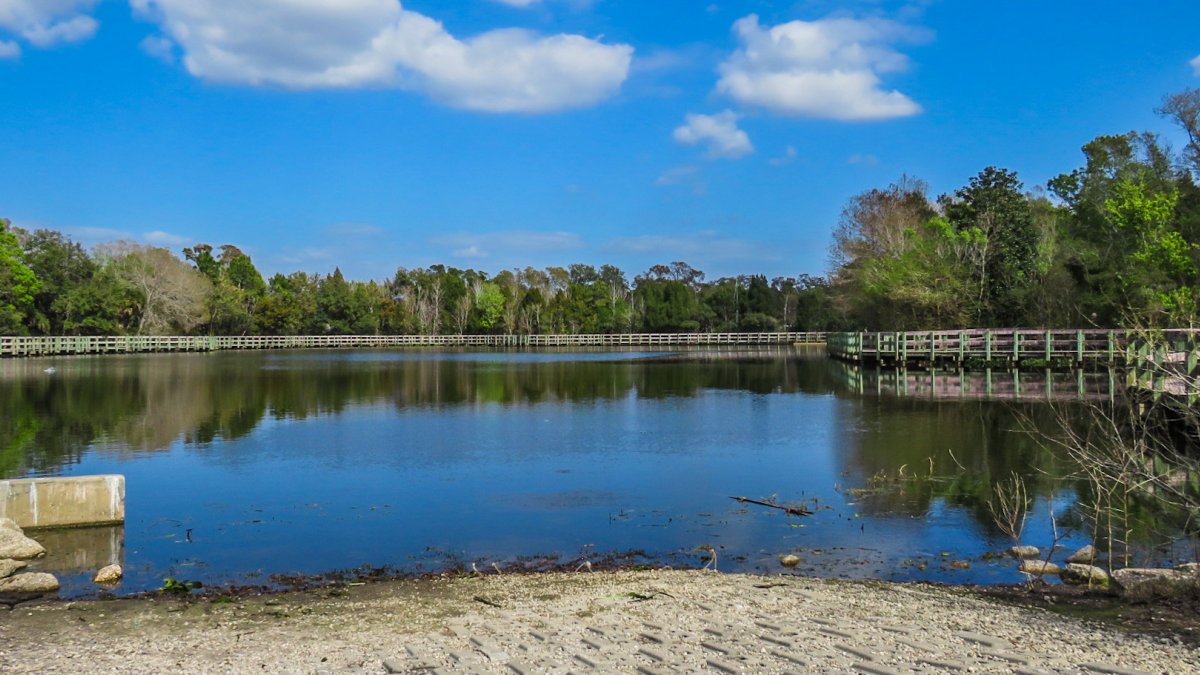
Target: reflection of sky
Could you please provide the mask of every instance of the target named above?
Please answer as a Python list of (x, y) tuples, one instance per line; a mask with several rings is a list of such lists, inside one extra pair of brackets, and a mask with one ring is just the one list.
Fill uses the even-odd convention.
[[(960, 458), (970, 466), (972, 445), (961, 440), (983, 436), (970, 415), (934, 416), (929, 437), (916, 432), (929, 426), (916, 411), (827, 394), (759, 394), (737, 389), (700, 389), (695, 395), (645, 399), (635, 388), (621, 397), (515, 404), (476, 402), (438, 407), (402, 407), (388, 401), (350, 405), (339, 413), (296, 419), (265, 417), (245, 436), (202, 443), (174, 442), (165, 452), (143, 455), (87, 452), (69, 474), (122, 473), (127, 476), (126, 560), (129, 591), (160, 586), (164, 576), (217, 582), (254, 582), (258, 573), (315, 573), (367, 564), (416, 569), (419, 564), (442, 564), (448, 556), (489, 565), (525, 555), (560, 554), (567, 561), (584, 552), (643, 550), (662, 560), (681, 552), (683, 561), (699, 564), (698, 546), (716, 546), (719, 569), (779, 571), (778, 555), (799, 552), (802, 571), (821, 575), (988, 583), (1020, 581), (1010, 561), (984, 562), (979, 556), (1012, 544), (979, 520), (978, 510), (936, 497), (913, 513), (869, 511), (846, 491), (888, 464), (877, 456), (881, 438), (897, 451), (935, 453), (946, 448), (909, 447), (913, 444), (954, 442)], [(731, 495), (808, 502), (817, 512), (807, 519), (733, 501)], [(1048, 501), (1042, 498), (1030, 519), (1027, 542), (1049, 543)], [(484, 364), (528, 355), (473, 355)], [(1005, 453), (1003, 434), (987, 451)], [(968, 570), (949, 567), (950, 561), (970, 561)], [(1062, 546), (1086, 543), (1077, 535)], [(891, 428), (910, 431), (883, 438)], [(267, 359), (284, 363), (299, 355)], [(353, 352), (335, 358), (366, 358)]]

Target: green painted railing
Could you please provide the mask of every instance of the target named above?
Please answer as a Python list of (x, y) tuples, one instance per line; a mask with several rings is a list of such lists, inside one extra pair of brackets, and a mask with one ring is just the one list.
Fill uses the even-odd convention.
[(828, 336), (827, 349), (833, 357), (851, 361), (892, 364), (937, 363), (951, 362), (960, 364), (974, 360), (990, 363), (1069, 362), (1077, 365), (1087, 362), (1110, 364), (1124, 363), (1128, 357), (1124, 331), (1101, 329), (1046, 330), (1042, 329), (974, 329), (947, 331), (833, 333)]

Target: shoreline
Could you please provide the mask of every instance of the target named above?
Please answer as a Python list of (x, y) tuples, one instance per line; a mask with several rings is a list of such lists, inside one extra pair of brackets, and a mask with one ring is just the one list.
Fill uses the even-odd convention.
[(87, 662), (90, 672), (145, 672), (171, 670), (222, 672), (421, 672), (435, 668), (484, 672), (557, 672), (603, 665), (627, 672), (643, 667), (652, 672), (732, 668), (732, 672), (781, 672), (791, 669), (845, 671), (959, 667), (1049, 670), (1053, 672), (1139, 672), (1195, 672), (1200, 666), (1194, 622), (1180, 633), (1148, 634), (1050, 611), (1019, 600), (1020, 593), (999, 594), (971, 587), (666, 570), (545, 572), (353, 582), (281, 592), (182, 598), (160, 595), (84, 601), (40, 600), (0, 612), (0, 670), (7, 672), (70, 672)]

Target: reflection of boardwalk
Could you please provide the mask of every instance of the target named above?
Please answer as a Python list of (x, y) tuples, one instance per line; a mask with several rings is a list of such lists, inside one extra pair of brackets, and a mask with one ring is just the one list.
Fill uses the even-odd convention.
[(1110, 370), (1097, 373), (1077, 370), (1071, 372), (986, 370), (977, 372), (955, 371), (921, 371), (902, 369), (869, 369), (843, 363), (838, 365), (839, 376), (845, 387), (858, 394), (946, 400), (1110, 400), (1117, 387), (1114, 373)]

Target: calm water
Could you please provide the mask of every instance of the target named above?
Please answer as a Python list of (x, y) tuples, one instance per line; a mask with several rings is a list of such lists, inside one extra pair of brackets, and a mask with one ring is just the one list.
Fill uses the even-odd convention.
[[(798, 553), (801, 571), (822, 575), (990, 583), (1020, 581), (1010, 562), (981, 558), (1012, 543), (993, 526), (984, 501), (993, 481), (1019, 469), (1038, 498), (1024, 537), (1027, 543), (1050, 543), (1050, 510), (1063, 519), (1067, 549), (1090, 541), (1082, 529), (1071, 531), (1069, 513), (1078, 487), (1058, 477), (1071, 470), (1019, 430), (1018, 416), (1037, 418), (1045, 403), (939, 399), (936, 385), (914, 397), (888, 394), (876, 380), (814, 352), (784, 350), (712, 357), (658, 353), (451, 353), (298, 351), (0, 361), (0, 477), (120, 473), (127, 476), (126, 527), (46, 535), (54, 556), (42, 565), (59, 571), (71, 594), (91, 591), (84, 572), (116, 556), (127, 566), (122, 593), (157, 588), (167, 576), (213, 584), (267, 583), (275, 573), (314, 574), (369, 564), (419, 572), (475, 563), (481, 570), (547, 555), (571, 566), (615, 552), (642, 551), (655, 564), (702, 566), (707, 545), (716, 549), (718, 570), (779, 571), (778, 555)], [(817, 511), (808, 519), (734, 502), (731, 496), (805, 503)], [(902, 474), (935, 476), (935, 480), (889, 481), (879, 491), (861, 492), (876, 477)], [(1103, 380), (1089, 375), (1087, 392), (1103, 391)], [(1036, 379), (1025, 388), (1046, 390)]]

